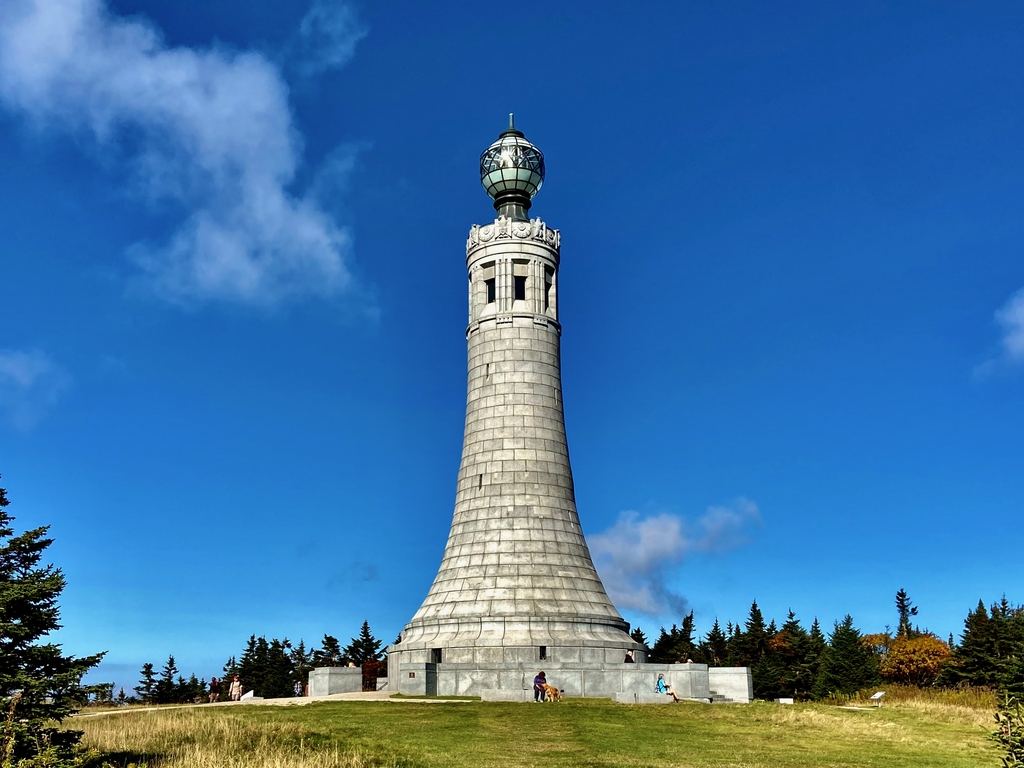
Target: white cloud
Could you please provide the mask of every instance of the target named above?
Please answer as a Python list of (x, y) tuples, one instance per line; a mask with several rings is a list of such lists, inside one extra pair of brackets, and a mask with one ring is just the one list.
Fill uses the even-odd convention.
[(588, 538), (591, 551), (610, 597), (618, 607), (654, 616), (684, 614), (687, 603), (684, 597), (672, 591), (667, 585), (667, 578), (671, 569), (681, 564), (687, 555), (696, 552), (722, 552), (745, 543), (747, 528), (761, 519), (755, 502), (740, 497), (732, 506), (710, 506), (702, 516), (692, 523), (676, 515), (664, 514), (643, 518), (635, 511), (622, 511), (615, 525), (603, 532)]
[(1003, 331), (1002, 343), (1005, 357), (1010, 361), (1016, 363), (1024, 362), (1024, 289), (1020, 289), (996, 314), (996, 319)]
[(995, 319), (1002, 332), (1001, 344), (1002, 350), (1000, 355), (983, 363), (974, 369), (975, 378), (984, 379), (1001, 369), (1018, 366), (1024, 362), (1024, 288), (1010, 297), (1005, 305), (995, 312)]
[[(274, 304), (296, 296), (327, 296), (341, 292), (352, 283), (346, 264), (351, 248), (350, 237), (311, 195), (297, 195), (290, 191), (300, 161), (301, 138), (293, 125), (287, 86), (278, 67), (258, 53), (209, 48), (167, 47), (155, 25), (141, 19), (113, 16), (101, 0), (7, 0), (0, 5), (0, 103), (40, 128), (91, 137), (106, 155), (128, 160), (137, 189), (153, 201), (173, 201), (183, 211), (183, 221), (166, 244), (139, 243), (130, 250), (142, 273), (141, 283), (172, 302), (194, 302), (215, 299), (256, 305)], [(353, 14), (335, 6), (333, 22), (310, 22), (310, 29), (329, 29), (320, 38), (344, 41), (345, 25), (356, 30)], [(336, 67), (350, 56), (359, 34), (321, 54)]]
[(343, 67), (354, 55), (356, 45), (367, 34), (367, 30), (359, 21), (350, 5), (330, 0), (314, 0), (313, 4), (301, 22), (294, 46), (297, 52), (296, 63), (301, 72), (307, 76), (320, 74), (328, 70)]
[(40, 351), (0, 350), (0, 408), (7, 412), (15, 427), (26, 432), (34, 427), (70, 384), (70, 377), (46, 355)]

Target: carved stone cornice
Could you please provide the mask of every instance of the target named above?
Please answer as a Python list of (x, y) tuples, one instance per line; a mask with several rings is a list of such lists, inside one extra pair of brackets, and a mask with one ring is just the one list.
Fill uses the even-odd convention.
[(558, 253), (560, 245), (560, 231), (550, 228), (539, 218), (526, 221), (517, 221), (503, 216), (497, 218), (493, 223), (484, 225), (472, 225), (467, 242), (467, 256), (478, 247), (495, 243), (503, 240), (520, 241), (531, 241), (548, 247)]

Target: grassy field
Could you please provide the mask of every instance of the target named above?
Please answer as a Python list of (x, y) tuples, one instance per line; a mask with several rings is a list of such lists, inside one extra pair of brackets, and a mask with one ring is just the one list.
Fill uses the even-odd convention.
[(877, 710), (857, 711), (826, 705), (783, 706), (763, 703), (741, 706), (687, 704), (631, 707), (600, 700), (571, 700), (561, 704), (330, 702), (297, 707), (198, 708), (143, 712), (125, 712), (77, 720), (74, 725), (85, 730), (85, 744), (104, 754), (94, 765), (194, 768), (216, 766), (258, 768), (360, 768), (367, 766), (480, 768), (552, 765), (567, 768), (626, 766), (709, 766), (737, 768), (864, 766), (940, 768), (998, 766), (998, 754), (985, 737), (992, 724), (991, 710), (976, 703), (953, 703), (909, 697)]

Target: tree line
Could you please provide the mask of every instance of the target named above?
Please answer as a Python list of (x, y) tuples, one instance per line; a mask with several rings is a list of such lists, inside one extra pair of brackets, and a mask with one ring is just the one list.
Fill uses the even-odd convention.
[[(221, 697), (226, 700), (230, 681), (237, 675), (244, 689), (264, 698), (283, 698), (295, 695), (295, 684), (300, 684), (303, 691), (310, 673), (315, 667), (355, 665), (363, 667), (364, 686), (387, 674), (382, 642), (373, 636), (368, 621), (364, 621), (359, 632), (344, 649), (336, 637), (325, 634), (319, 649), (308, 649), (302, 639), (295, 646), (288, 640), (251, 635), (241, 654), (231, 656), (224, 665), (220, 678), (223, 682)], [(205, 678), (198, 679), (194, 673), (186, 680), (177, 669), (175, 658), (172, 654), (158, 674), (153, 663), (145, 663), (140, 673), (141, 677), (133, 697), (125, 697), (122, 689), (115, 701), (160, 704), (193, 702), (206, 699), (210, 687)]]
[[(767, 624), (755, 600), (743, 625), (729, 622), (723, 630), (717, 618), (709, 632), (701, 638), (695, 634), (693, 611), (667, 630), (663, 627), (653, 645), (649, 647), (649, 660), (654, 663), (704, 663), (714, 666), (745, 666), (751, 669), (755, 698), (771, 700), (776, 698), (821, 699), (837, 694), (849, 694), (886, 682), (928, 687), (976, 686), (1017, 693), (1024, 692), (1024, 608), (1010, 604), (1005, 598), (986, 607), (983, 601), (967, 615), (959, 643), (950, 635), (947, 641), (912, 623), (919, 611), (902, 588), (895, 597), (897, 630), (863, 635), (849, 615), (836, 622), (826, 637), (816, 618), (807, 630), (791, 610), (780, 627), (773, 618)], [(634, 640), (648, 646), (647, 636), (638, 626), (631, 634)]]

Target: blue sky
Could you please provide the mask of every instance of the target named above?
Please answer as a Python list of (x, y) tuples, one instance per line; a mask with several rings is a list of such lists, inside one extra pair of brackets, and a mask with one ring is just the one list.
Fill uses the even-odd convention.
[(414, 613), (434, 577), (449, 527), (461, 444), (465, 390), (465, 233), (493, 213), (477, 179), (477, 158), (515, 111), (518, 126), (546, 153), (548, 176), (532, 212), (562, 231), (563, 387), (578, 506), (607, 583), (627, 619), (650, 632), (692, 606), (703, 632), (715, 618), (741, 620), (755, 598), (769, 616), (833, 621), (849, 611), (865, 631), (894, 624), (893, 594), (903, 586), (920, 606), (922, 623), (945, 637), (979, 598), (1024, 600), (1013, 540), (1024, 502), (1024, 143), (1023, 9), (1016, 3), (545, 4), (266, 2), (12, 0), (0, 9), (0, 213), (3, 310), (0, 326), (0, 468), (20, 526), (53, 525), (53, 558), (68, 574), (60, 639), (75, 654), (110, 650), (103, 675), (130, 685), (140, 664), (176, 654), (181, 669), (208, 677), (254, 633), (309, 641), (355, 634), (363, 618), (388, 642)]

